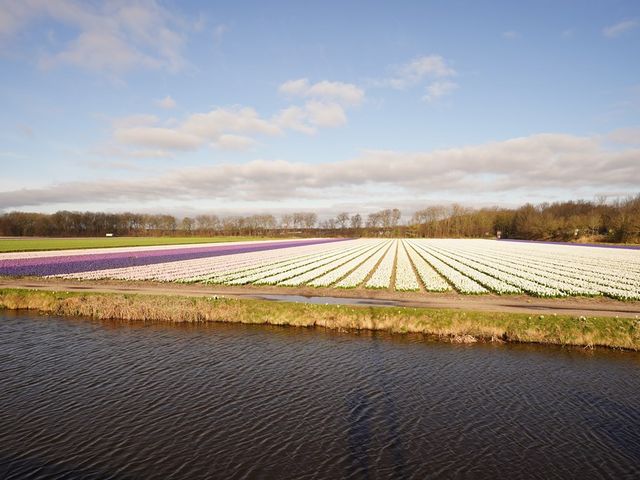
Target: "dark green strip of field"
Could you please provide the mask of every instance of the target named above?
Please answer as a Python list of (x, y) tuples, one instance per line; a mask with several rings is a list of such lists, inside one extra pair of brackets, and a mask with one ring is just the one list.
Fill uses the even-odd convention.
[(95, 248), (150, 246), (193, 244), (267, 240), (272, 239), (265, 237), (233, 236), (217, 236), (215, 237), (99, 237), (77, 238), (30, 238), (22, 237), (0, 238), (0, 252), (19, 252), (49, 250), (86, 249)]

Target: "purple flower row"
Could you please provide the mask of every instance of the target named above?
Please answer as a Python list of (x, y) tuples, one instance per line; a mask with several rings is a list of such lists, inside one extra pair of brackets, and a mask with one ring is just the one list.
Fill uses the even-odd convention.
[(282, 242), (268, 242), (262, 243), (183, 248), (179, 249), (173, 248), (146, 251), (112, 252), (108, 253), (76, 255), (0, 260), (0, 275), (21, 276), (27, 275), (42, 276), (74, 273), (107, 269), (146, 265), (219, 256), (319, 244), (341, 241), (342, 239), (313, 239)]

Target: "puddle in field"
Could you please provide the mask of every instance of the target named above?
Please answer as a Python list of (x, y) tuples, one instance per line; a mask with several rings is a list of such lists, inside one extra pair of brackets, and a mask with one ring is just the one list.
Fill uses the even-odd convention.
[(261, 295), (251, 295), (251, 298), (280, 302), (288, 302), (314, 304), (343, 305), (378, 306), (403, 306), (407, 303), (403, 301), (385, 300), (370, 299), (339, 297), (315, 296), (290, 295), (265, 294)]

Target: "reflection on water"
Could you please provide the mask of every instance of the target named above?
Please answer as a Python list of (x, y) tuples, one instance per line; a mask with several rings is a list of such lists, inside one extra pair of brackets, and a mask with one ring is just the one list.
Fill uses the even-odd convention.
[(393, 306), (406, 304), (408, 302), (401, 300), (388, 300), (342, 297), (318, 296), (287, 295), (266, 294), (252, 295), (251, 296), (258, 299), (273, 301), (328, 305), (350, 305), (373, 306)]
[(394, 336), (381, 333), (342, 334), (326, 330), (234, 325), (167, 326), (96, 322), (0, 312), (0, 478), (430, 478), (459, 476), (467, 478), (637, 478), (640, 473), (640, 354), (521, 346), (453, 345), (427, 341), (419, 336)]

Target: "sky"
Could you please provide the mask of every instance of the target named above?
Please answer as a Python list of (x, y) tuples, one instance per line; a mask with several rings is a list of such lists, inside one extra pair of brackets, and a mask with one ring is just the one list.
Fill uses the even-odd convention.
[(509, 206), (574, 199), (623, 198), (640, 192), (640, 1), (486, 1), (275, 1), (271, 2), (0, 0), (0, 212), (78, 210), (165, 212), (180, 215), (318, 212), (321, 218), (344, 211), (366, 213), (385, 208), (400, 208), (405, 215), (430, 205), (457, 203), (467, 206)]

